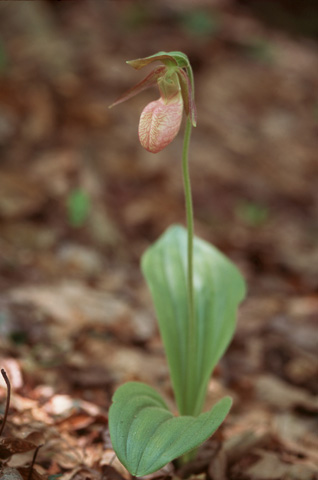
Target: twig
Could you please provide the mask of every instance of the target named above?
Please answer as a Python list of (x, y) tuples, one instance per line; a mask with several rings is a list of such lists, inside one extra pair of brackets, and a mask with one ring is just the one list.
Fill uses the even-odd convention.
[(39, 445), (35, 450), (33, 456), (29, 471), (27, 480), (31, 480), (32, 478), (33, 467), (35, 462), (36, 457), (39, 450), (43, 445)]
[(11, 385), (8, 377), (5, 370), (3, 369), (1, 369), (1, 373), (3, 377), (7, 387), (7, 395), (5, 411), (4, 415), (0, 429), (0, 436), (1, 436), (5, 426), (9, 410), (10, 403), (11, 389)]

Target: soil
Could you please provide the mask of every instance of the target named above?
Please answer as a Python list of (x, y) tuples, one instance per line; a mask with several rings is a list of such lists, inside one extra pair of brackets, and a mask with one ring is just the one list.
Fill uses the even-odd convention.
[[(172, 405), (173, 399), (167, 366), (151, 300), (139, 267), (141, 254), (172, 223), (185, 224), (180, 154), (183, 134), (156, 156), (141, 149), (137, 135), (139, 115), (146, 103), (159, 97), (154, 87), (112, 110), (107, 108), (119, 95), (143, 78), (144, 72), (133, 71), (124, 61), (163, 51), (181, 50), (188, 55), (194, 69), (198, 121), (191, 143), (191, 164), (196, 234), (217, 246), (238, 266), (248, 283), (248, 294), (239, 311), (236, 335), (210, 381), (206, 408), (227, 393), (235, 400), (229, 416), (214, 436), (201, 447), (196, 460), (179, 470), (172, 463), (151, 478), (197, 478), (201, 480), (318, 480), (318, 332), (318, 225), (317, 164), (318, 102), (317, 7), (313, 2), (311, 16), (305, 6), (295, 9), (290, 1), (268, 2), (265, 9), (255, 8), (248, 2), (229, 0), (78, 1), (0, 2), (0, 365), (8, 374), (12, 391), (8, 418), (0, 440), (0, 479), (121, 480), (131, 477), (113, 454), (106, 419), (114, 390), (128, 380), (143, 381), (156, 388)], [(1, 377), (0, 390), (1, 414), (5, 409), (7, 386)], [(36, 451), (34, 467), (29, 468)]]

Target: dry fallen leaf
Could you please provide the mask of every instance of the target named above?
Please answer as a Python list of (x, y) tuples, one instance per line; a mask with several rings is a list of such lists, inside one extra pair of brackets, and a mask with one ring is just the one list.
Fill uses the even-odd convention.
[(300, 408), (310, 413), (318, 413), (318, 398), (311, 395), (305, 390), (300, 388), (295, 387), (271, 375), (262, 375), (255, 379), (255, 389), (259, 399), (271, 405), (272, 407), (284, 410)]
[(286, 478), (301, 480), (312, 480), (316, 472), (313, 465), (309, 465), (299, 459), (298, 463), (292, 464), (282, 461), (277, 453), (262, 450), (258, 450), (259, 459), (250, 467), (245, 471), (251, 480), (280, 480)]
[(41, 185), (28, 179), (24, 174), (20, 174), (2, 171), (0, 175), (0, 190), (1, 194), (0, 199), (0, 217), (7, 218), (20, 218), (38, 212), (43, 206), (45, 199)]
[[(20, 467), (17, 469), (23, 479), (24, 480), (29, 480), (30, 471), (30, 467)], [(32, 475), (31, 480), (46, 480), (46, 476), (43, 475), (39, 473), (36, 469), (37, 468), (32, 468)]]
[(224, 450), (224, 449), (221, 448), (213, 458), (210, 463), (208, 469), (209, 478), (212, 480), (227, 480), (227, 473), (226, 475), (227, 467), (227, 456)]
[(38, 446), (29, 441), (17, 438), (0, 437), (0, 459), (7, 459), (15, 454), (24, 453), (33, 450)]
[(102, 468), (102, 473), (101, 480), (125, 480), (123, 476), (116, 470), (110, 465), (103, 465)]

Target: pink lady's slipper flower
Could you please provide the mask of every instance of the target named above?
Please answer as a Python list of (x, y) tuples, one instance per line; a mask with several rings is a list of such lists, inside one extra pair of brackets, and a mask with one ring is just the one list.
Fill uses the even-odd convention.
[(159, 61), (164, 65), (155, 68), (146, 78), (119, 97), (111, 106), (112, 107), (132, 97), (145, 89), (157, 84), (159, 89), (160, 95), (159, 99), (148, 104), (144, 109), (141, 115), (138, 130), (140, 142), (143, 147), (150, 152), (156, 153), (164, 149), (175, 138), (179, 131), (182, 119), (183, 109), (190, 118), (193, 125), (196, 126), (196, 113), (195, 109), (192, 70), (189, 62), (187, 56), (180, 52), (158, 52), (160, 53), (144, 58), (126, 62), (136, 69), (140, 69), (152, 62)]

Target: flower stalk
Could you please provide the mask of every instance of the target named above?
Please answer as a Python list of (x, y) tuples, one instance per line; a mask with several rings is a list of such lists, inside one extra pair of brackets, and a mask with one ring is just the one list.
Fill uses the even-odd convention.
[[(194, 360), (196, 347), (195, 309), (194, 300), (193, 277), (193, 245), (194, 231), (193, 210), (193, 206), (189, 166), (189, 150), (192, 128), (192, 124), (190, 119), (187, 119), (186, 127), (184, 136), (184, 140), (182, 156), (182, 163), (183, 179), (186, 211), (187, 229), (187, 289), (188, 311), (188, 364), (186, 373), (188, 377), (188, 381), (186, 383), (187, 390), (185, 393), (185, 398), (190, 399), (192, 395), (191, 388), (192, 383), (191, 380), (194, 376), (193, 367), (195, 364)], [(181, 413), (190, 415), (193, 414), (191, 405), (188, 405), (185, 412)]]
[(180, 410), (181, 415), (194, 415), (193, 385), (196, 350), (196, 326), (193, 279), (193, 250), (194, 228), (191, 186), (189, 170), (189, 149), (192, 127), (196, 125), (196, 110), (194, 100), (194, 83), (192, 69), (187, 56), (180, 52), (160, 52), (152, 56), (126, 62), (137, 70), (141, 69), (155, 61), (159, 61), (163, 64), (155, 68), (140, 82), (120, 96), (111, 106), (112, 107), (125, 101), (147, 88), (157, 85), (160, 93), (160, 98), (148, 104), (141, 113), (138, 130), (140, 143), (149, 152), (156, 153), (162, 150), (171, 143), (179, 132), (184, 111), (187, 117), (184, 138), (182, 156), (182, 168), (185, 199), (187, 230), (187, 292), (188, 314), (187, 345), (187, 361), (185, 389), (183, 395), (185, 400), (184, 405)]

